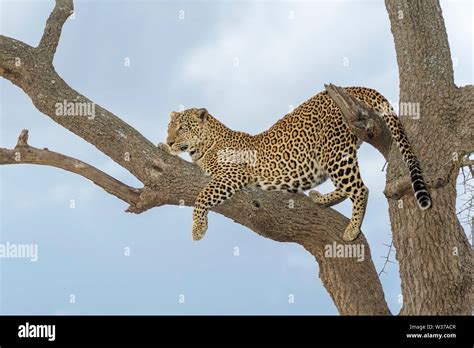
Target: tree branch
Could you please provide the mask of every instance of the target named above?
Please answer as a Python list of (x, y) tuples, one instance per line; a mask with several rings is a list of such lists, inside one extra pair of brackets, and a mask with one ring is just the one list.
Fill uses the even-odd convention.
[[(128, 124), (107, 110), (103, 108), (70, 87), (55, 71), (49, 60), (49, 56), (42, 51), (38, 51), (23, 42), (0, 35), (0, 75), (21, 88), (31, 99), (36, 108), (56, 122), (93, 145), (120, 165), (130, 171), (134, 176), (145, 184), (153, 185), (153, 179), (167, 169), (166, 158), (170, 158), (162, 150), (158, 150), (150, 141)], [(86, 115), (76, 112), (72, 114), (58, 113), (59, 104), (72, 105), (74, 109), (93, 109), (93, 115)]]
[(10, 149), (0, 148), (0, 165), (11, 164), (32, 164), (52, 166), (66, 170), (80, 175), (90, 180), (107, 192), (134, 206), (139, 200), (141, 190), (128, 186), (96, 168), (88, 164), (73, 158), (46, 149), (39, 149), (28, 145), (28, 130), (24, 129), (19, 136), (17, 144), (14, 149)]
[(471, 160), (467, 159), (462, 162), (462, 166), (473, 166), (474, 164), (474, 160)]
[[(470, 167), (474, 165), (474, 161), (467, 158), (465, 158), (465, 154), (457, 154), (457, 160), (453, 159), (440, 168), (436, 172), (425, 175), (425, 180), (426, 184), (429, 189), (437, 189), (445, 186), (455, 181), (459, 173), (459, 169), (465, 166)], [(408, 194), (412, 194), (412, 183), (410, 177), (404, 176), (394, 181), (387, 183), (384, 193), (387, 198), (394, 199), (399, 199)]]
[(74, 11), (73, 4), (73, 0), (56, 0), (56, 4), (46, 23), (43, 35), (37, 48), (45, 58), (52, 62), (60, 37), (63, 25), (67, 19)]
[[(425, 180), (426, 186), (430, 189), (437, 189), (445, 186), (452, 182), (456, 177), (459, 172), (455, 169), (459, 169), (459, 164), (454, 162), (450, 164), (440, 173), (428, 175), (425, 175)], [(408, 194), (413, 195), (412, 182), (409, 176), (404, 176), (392, 182), (387, 183), (384, 193), (387, 198), (397, 200)]]

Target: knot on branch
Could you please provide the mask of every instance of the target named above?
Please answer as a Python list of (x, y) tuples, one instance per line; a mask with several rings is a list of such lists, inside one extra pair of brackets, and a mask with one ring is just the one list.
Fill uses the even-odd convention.
[(372, 118), (377, 116), (375, 114), (371, 115), (372, 111), (371, 109), (368, 114), (363, 111), (359, 110), (356, 117), (357, 117), (357, 121), (354, 122), (354, 126), (359, 129), (365, 131), (370, 139), (374, 137), (374, 122)]
[(132, 204), (124, 211), (132, 213), (139, 214), (148, 210), (154, 207), (161, 206), (163, 203), (160, 198), (161, 198), (158, 192), (147, 186), (145, 186), (140, 192), (139, 200), (133, 204)]

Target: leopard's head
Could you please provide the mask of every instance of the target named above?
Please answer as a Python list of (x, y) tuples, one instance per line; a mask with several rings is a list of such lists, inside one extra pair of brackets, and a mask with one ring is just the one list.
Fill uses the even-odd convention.
[(204, 108), (196, 109), (198, 108), (192, 108), (179, 112), (170, 112), (170, 121), (168, 125), (168, 134), (166, 143), (169, 147), (171, 153), (176, 154), (186, 151), (192, 153), (201, 144), (205, 137), (205, 128), (208, 115), (208, 111)]

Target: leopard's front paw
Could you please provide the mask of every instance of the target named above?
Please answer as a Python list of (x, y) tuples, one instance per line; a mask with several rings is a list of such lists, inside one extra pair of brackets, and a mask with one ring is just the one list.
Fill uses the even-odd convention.
[(194, 221), (193, 220), (192, 233), (192, 238), (194, 241), (198, 241), (202, 239), (204, 236), (207, 230), (208, 226), (207, 221), (207, 217), (204, 218), (200, 220)]
[(168, 153), (171, 153), (170, 146), (165, 143), (160, 142), (160, 143), (157, 144), (157, 147), (162, 150)]
[(354, 227), (350, 222), (344, 233), (343, 238), (344, 241), (352, 241), (356, 239), (358, 237), (361, 232), (359, 227)]

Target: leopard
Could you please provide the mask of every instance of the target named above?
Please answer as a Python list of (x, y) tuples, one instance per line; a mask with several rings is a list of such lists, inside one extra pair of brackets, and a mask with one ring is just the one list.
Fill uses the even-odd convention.
[[(191, 108), (170, 113), (166, 143), (158, 144), (173, 155), (188, 153), (192, 160), (210, 179), (207, 184), (198, 194), (194, 204), (192, 231), (192, 239), (197, 241), (203, 238), (208, 228), (208, 212), (245, 188), (272, 191), (283, 191), (295, 194), (303, 194), (309, 190), (308, 196), (316, 204), (322, 207), (330, 207), (350, 198), (352, 205), (352, 216), (341, 238), (347, 242), (358, 239), (366, 210), (369, 192), (361, 177), (357, 155), (357, 151), (363, 141), (356, 136), (346, 122), (341, 110), (325, 90), (307, 100), (280, 119), (267, 130), (255, 135), (232, 130), (210, 114), (206, 108)], [(409, 171), (414, 195), (420, 209), (425, 210), (431, 208), (432, 202), (418, 159), (415, 155), (400, 119), (385, 97), (374, 89), (363, 87), (345, 87), (346, 91), (351, 97), (376, 111), (383, 119)], [(312, 189), (330, 179), (335, 187), (334, 191), (324, 194)]]

